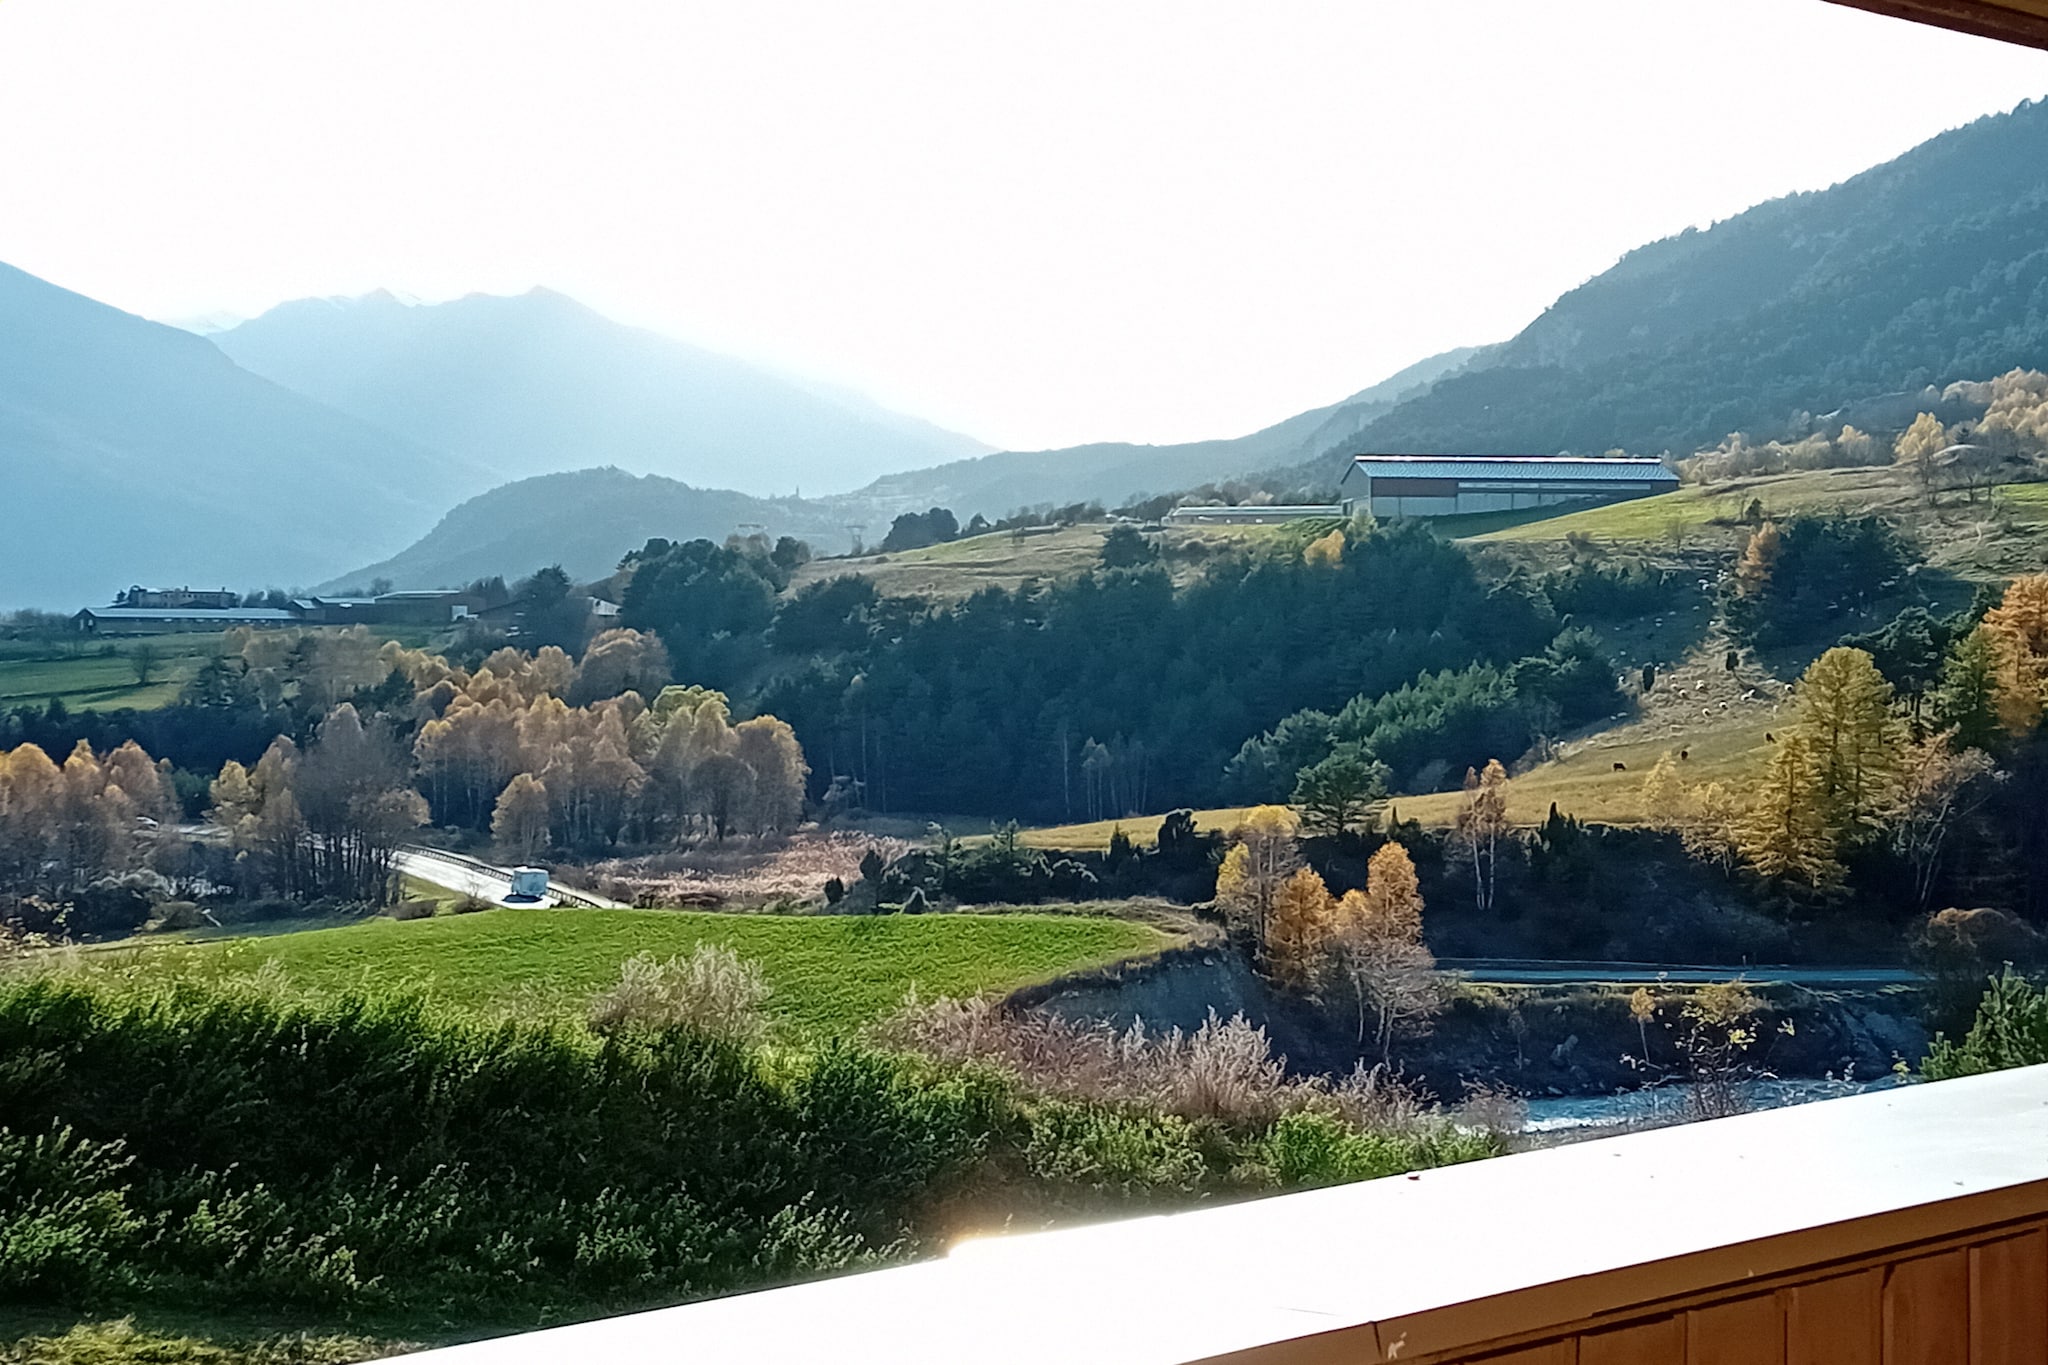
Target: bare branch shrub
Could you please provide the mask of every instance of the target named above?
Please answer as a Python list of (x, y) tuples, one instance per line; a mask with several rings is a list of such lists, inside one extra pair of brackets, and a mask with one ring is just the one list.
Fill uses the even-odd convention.
[(1418, 1132), (1444, 1126), (1444, 1117), (1388, 1068), (1361, 1068), (1337, 1082), (1323, 1076), (1289, 1076), (1285, 1058), (1274, 1053), (1267, 1032), (1239, 1014), (1224, 1020), (1213, 1011), (1193, 1034), (1176, 1028), (1150, 1033), (1140, 1020), (1124, 1030), (1102, 1023), (1072, 1022), (1036, 1012), (1015, 1012), (991, 1000), (921, 1002), (912, 995), (899, 1012), (877, 1027), (880, 1042), (950, 1064), (978, 1063), (1005, 1070), (1034, 1091), (1058, 1097), (1134, 1104), (1182, 1117), (1261, 1126), (1289, 1113), (1311, 1111), (1334, 1117), (1368, 1132)]
[(672, 958), (662, 963), (646, 952), (623, 962), (619, 983), (594, 998), (587, 1016), (591, 1029), (606, 1034), (636, 1029), (658, 1031), (683, 1029), (730, 1041), (748, 1041), (763, 1035), (768, 1026), (764, 1006), (772, 991), (759, 965), (719, 945), (700, 944), (688, 958)]

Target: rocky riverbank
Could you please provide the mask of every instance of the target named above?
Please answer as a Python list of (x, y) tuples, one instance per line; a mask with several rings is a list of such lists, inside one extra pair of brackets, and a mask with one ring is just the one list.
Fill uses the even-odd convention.
[[(1600, 1096), (1684, 1073), (1682, 1007), (1691, 987), (1654, 988), (1656, 1015), (1640, 1026), (1630, 1011), (1630, 989), (1610, 986), (1501, 987), (1460, 983), (1429, 1035), (1396, 1043), (1393, 1064), (1444, 1100), (1456, 1100), (1474, 1086), (1509, 1089), (1529, 1097)], [(1197, 1029), (1212, 1010), (1224, 1018), (1239, 1012), (1266, 1029), (1295, 1070), (1339, 1074), (1372, 1057), (1359, 1045), (1355, 1018), (1275, 994), (1228, 948), (1212, 943), (1177, 950), (1148, 961), (1028, 988), (1011, 997), (1013, 1006), (1046, 1011), (1068, 1020), (1101, 1020), (1124, 1028), (1141, 1019), (1149, 1029)], [(1745, 1053), (1746, 1063), (1775, 1076), (1803, 1079), (1870, 1079), (1890, 1073), (1897, 1063), (1917, 1064), (1929, 1044), (1913, 989), (1894, 987), (1865, 991), (1828, 991), (1773, 985), (1753, 988), (1761, 1007), (1748, 1025), (1758, 1040)]]

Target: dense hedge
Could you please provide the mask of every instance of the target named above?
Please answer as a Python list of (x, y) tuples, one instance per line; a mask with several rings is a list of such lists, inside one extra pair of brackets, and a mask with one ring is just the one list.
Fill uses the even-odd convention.
[(36, 976), (0, 983), (0, 1298), (117, 1307), (138, 1302), (501, 1315), (625, 1307), (758, 1286), (916, 1254), (931, 1236), (975, 1217), (1085, 1212), (1359, 1177), (1485, 1153), (1486, 1143), (1367, 1135), (1310, 1114), (1254, 1132), (1107, 1105), (1031, 1097), (997, 1072), (943, 1067), (845, 1044), (805, 1052), (735, 1046), (676, 1031), (598, 1038), (575, 1026), (481, 1025), (402, 994), (306, 1003), (247, 986), (150, 985), (87, 974)]

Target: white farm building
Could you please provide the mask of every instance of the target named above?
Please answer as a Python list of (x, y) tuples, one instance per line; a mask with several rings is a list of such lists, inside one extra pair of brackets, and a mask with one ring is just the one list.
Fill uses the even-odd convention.
[[(1344, 490), (1377, 518), (1428, 517), (1517, 511), (1573, 502), (1612, 502), (1672, 491), (1678, 487), (1678, 477), (1655, 458), (1632, 458), (1358, 455), (1343, 477)], [(1350, 483), (1354, 475), (1362, 479), (1362, 486)]]

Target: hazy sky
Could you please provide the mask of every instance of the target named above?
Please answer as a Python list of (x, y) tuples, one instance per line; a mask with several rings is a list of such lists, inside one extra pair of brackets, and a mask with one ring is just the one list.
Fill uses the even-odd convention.
[(2048, 56), (1801, 0), (1508, 0), (1005, 3), (607, 3), (0, 0), (0, 260), (152, 318), (254, 313), (285, 298), (389, 288), (429, 299), (551, 285), (622, 319), (865, 390), (889, 404), (1009, 447), (1231, 435), (1344, 395), (1433, 350), (1502, 338), (1630, 247), (1788, 191), (1822, 187), (1974, 116), (2048, 93)]

